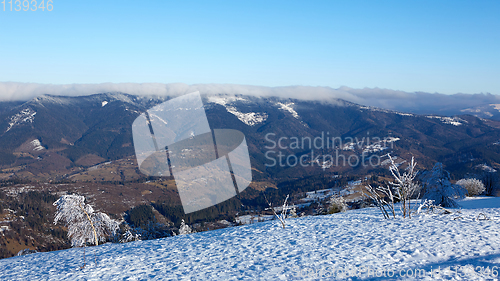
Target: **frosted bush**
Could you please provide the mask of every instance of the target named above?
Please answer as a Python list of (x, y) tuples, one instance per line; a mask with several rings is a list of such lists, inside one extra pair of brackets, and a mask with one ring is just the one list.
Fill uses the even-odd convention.
[(329, 202), (330, 206), (329, 204), (328, 213), (331, 214), (336, 213), (343, 212), (347, 211), (348, 208), (346, 203), (343, 197), (339, 196), (335, 196), (337, 197), (332, 197)]
[(471, 178), (467, 179), (462, 179), (456, 182), (456, 184), (461, 186), (467, 190), (468, 196), (476, 196), (481, 194), (485, 192), (485, 187), (483, 183), (479, 180), (474, 178)]
[(185, 222), (183, 218), (180, 226), (179, 229), (179, 235), (191, 234), (192, 232), (192, 230), (190, 226), (186, 224), (185, 223)]

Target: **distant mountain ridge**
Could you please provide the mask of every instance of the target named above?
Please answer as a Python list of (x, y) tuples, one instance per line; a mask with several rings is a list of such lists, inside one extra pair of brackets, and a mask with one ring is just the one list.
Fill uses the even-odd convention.
[(380, 88), (365, 88), (359, 89), (342, 86), (338, 88), (303, 86), (298, 85), (273, 87), (231, 84), (195, 84), (191, 85), (180, 83), (163, 84), (159, 83), (112, 83), (90, 84), (73, 84), (59, 85), (30, 83), (0, 82), (0, 98), (4, 100), (20, 101), (27, 101), (44, 94), (49, 94), (59, 96), (84, 96), (99, 93), (127, 93), (132, 95), (145, 96), (156, 95), (160, 97), (167, 96), (177, 96), (197, 91), (210, 95), (224, 94), (229, 95), (241, 95), (268, 98), (273, 97), (290, 98), (300, 100), (312, 101), (340, 99), (363, 105), (417, 114), (433, 114), (450, 116), (464, 114), (470, 114), (479, 117), (500, 120), (499, 111), (494, 105), (500, 104), (500, 95), (485, 93), (465, 94), (461, 93), (453, 94), (430, 93), (421, 91), (409, 92)]
[[(268, 167), (269, 159), (265, 156), (271, 143), (266, 140), (266, 134), (271, 134), (276, 141), (282, 137), (314, 138), (327, 133), (330, 137), (368, 139), (398, 138), (397, 144), (389, 150), (373, 150), (367, 146), (376, 144), (363, 144), (356, 149), (340, 149), (359, 156), (364, 152), (380, 155), (391, 152), (404, 158), (414, 154), (424, 168), (439, 160), (459, 172), (483, 163), (495, 169), (500, 169), (500, 147), (497, 143), (500, 139), (500, 122), (467, 115), (453, 116), (419, 115), (360, 105), (340, 99), (332, 99), (328, 101), (308, 101), (275, 97), (262, 97), (239, 95), (204, 95), (204, 104), (212, 128), (230, 128), (242, 131), (246, 136), (251, 156), (252, 166), (256, 169), (254, 178), (299, 176), (322, 171), (317, 167), (325, 164), (309, 167)], [(17, 176), (36, 178), (51, 171), (62, 177), (74, 168), (91, 166), (106, 161), (134, 157), (131, 124), (139, 114), (151, 107), (171, 98), (167, 96), (138, 96), (121, 93), (104, 93), (87, 96), (73, 97), (43, 95), (23, 103), (0, 102), (0, 164), (5, 169), (10, 169), (2, 175), (3, 178)], [(350, 172), (365, 173), (369, 171), (362, 167), (333, 167), (327, 169), (331, 172)], [(310, 152), (311, 148), (295, 149), (287, 147), (281, 152), (297, 157)], [(333, 154), (332, 148), (323, 148), (314, 153)], [(14, 172), (11, 167), (23, 167)]]

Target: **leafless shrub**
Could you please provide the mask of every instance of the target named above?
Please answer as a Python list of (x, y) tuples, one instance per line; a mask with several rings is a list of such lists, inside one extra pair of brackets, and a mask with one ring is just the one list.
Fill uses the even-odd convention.
[(419, 188), (418, 184), (414, 182), (416, 176), (418, 172), (415, 168), (416, 166), (413, 156), (410, 163), (405, 172), (401, 172), (398, 165), (394, 161), (390, 154), (387, 154), (391, 162), (389, 169), (394, 178), (394, 182), (389, 182), (389, 185), (381, 186), (374, 188), (370, 185), (366, 186), (368, 196), (372, 199), (382, 212), (384, 217), (388, 219), (392, 215), (394, 219), (396, 217), (394, 204), (396, 201), (400, 201), (402, 214), (404, 218), (408, 217), (411, 218), (411, 202), (410, 200), (415, 193)]
[(341, 196), (332, 196), (329, 201), (328, 215), (329, 214), (343, 212), (347, 211), (348, 207), (343, 197)]
[(481, 194), (485, 192), (486, 189), (484, 184), (479, 180), (474, 178), (470, 178), (466, 179), (462, 179), (456, 182), (456, 184), (461, 186), (467, 190), (468, 196), (476, 196)]
[(288, 194), (285, 200), (281, 209), (281, 213), (278, 215), (272, 205), (267, 199), (267, 197), (265, 197), (265, 199), (269, 206), (270, 207), (265, 210), (271, 209), (275, 216), (278, 220), (279, 220), (283, 228), (285, 228), (286, 219), (287, 215), (287, 211), (289, 208), (287, 204), (287, 201), (289, 197), (289, 195)]

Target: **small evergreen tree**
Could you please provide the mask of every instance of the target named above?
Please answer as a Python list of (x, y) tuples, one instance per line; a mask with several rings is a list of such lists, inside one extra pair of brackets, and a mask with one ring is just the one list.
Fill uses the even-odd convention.
[(427, 172), (423, 173), (422, 178), (424, 188), (424, 192), (423, 199), (432, 200), (435, 202), (433, 203), (442, 207), (456, 207), (459, 205), (453, 200), (459, 198), (465, 198), (466, 190), (462, 186), (450, 183), (450, 176), (449, 172), (445, 171), (442, 164), (438, 162), (434, 166), (432, 170)]

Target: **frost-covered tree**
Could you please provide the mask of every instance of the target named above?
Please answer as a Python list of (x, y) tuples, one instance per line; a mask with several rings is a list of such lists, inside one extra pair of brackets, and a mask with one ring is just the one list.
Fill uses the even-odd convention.
[(389, 169), (394, 179), (394, 182), (389, 182), (389, 185), (374, 188), (370, 185), (366, 186), (368, 192), (367, 194), (381, 210), (385, 218), (389, 218), (389, 211), (395, 219), (396, 215), (395, 210), (395, 202), (400, 201), (401, 203), (401, 209), (403, 217), (411, 217), (411, 198), (420, 187), (415, 181), (418, 172), (415, 168), (416, 164), (413, 157), (404, 172), (400, 171), (399, 167), (389, 153), (387, 155), (391, 162)]
[(52, 204), (57, 207), (54, 220), (54, 225), (61, 221), (68, 229), (68, 237), (71, 241), (72, 247), (86, 246), (87, 243), (98, 245), (99, 241), (105, 241), (106, 237), (115, 233), (119, 226), (118, 222), (112, 219), (106, 214), (99, 212), (95, 212), (91, 205), (85, 204), (85, 200), (84, 196), (76, 195), (64, 195)]
[(450, 183), (450, 176), (449, 172), (445, 171), (442, 164), (438, 162), (434, 166), (432, 170), (427, 172), (423, 173), (422, 177), (424, 194), (422, 199), (433, 200), (435, 205), (439, 205), (443, 207), (457, 207), (458, 205), (453, 199), (464, 198), (467, 191), (462, 186)]
[(419, 185), (414, 181), (418, 173), (419, 172), (415, 169), (416, 163), (413, 156), (405, 172), (401, 173), (398, 165), (394, 161), (392, 157), (388, 153), (388, 156), (391, 161), (390, 171), (394, 178), (394, 182), (389, 183), (393, 187), (396, 192), (395, 197), (401, 201), (401, 209), (404, 217), (411, 217), (411, 198), (414, 194), (417, 189), (419, 189)]
[(465, 179), (462, 179), (456, 182), (457, 185), (461, 186), (467, 190), (468, 196), (476, 196), (481, 194), (485, 192), (485, 187), (483, 183), (479, 180), (474, 178), (469, 178)]
[(186, 224), (185, 223), (185, 222), (183, 218), (180, 226), (179, 229), (179, 235), (191, 234), (192, 232), (192, 230), (190, 226)]

